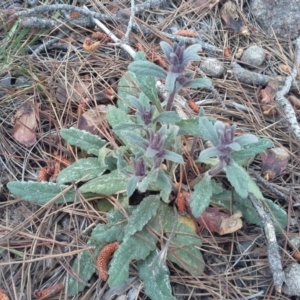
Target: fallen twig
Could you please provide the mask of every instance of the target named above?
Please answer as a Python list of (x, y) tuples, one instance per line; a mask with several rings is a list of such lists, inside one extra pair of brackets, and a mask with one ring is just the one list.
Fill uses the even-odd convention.
[(285, 113), (285, 114), (293, 132), (299, 144), (300, 142), (300, 127), (297, 120), (295, 112), (292, 106), (288, 100), (285, 96), (290, 90), (293, 81), (297, 74), (298, 67), (300, 64), (300, 36), (296, 41), (296, 64), (295, 64), (291, 73), (286, 79), (285, 84), (281, 90), (277, 92), (275, 98), (276, 102), (280, 105)]
[(253, 194), (249, 194), (249, 198), (251, 201), (262, 221), (265, 235), (267, 241), (268, 257), (269, 265), (273, 275), (273, 279), (276, 291), (281, 294), (282, 286), (285, 280), (285, 274), (284, 274), (279, 251), (279, 247), (277, 243), (274, 226), (270, 215), (261, 201), (254, 196)]
[[(257, 86), (266, 86), (269, 82), (270, 78), (274, 80), (274, 77), (272, 77), (254, 72), (248, 70), (239, 65), (237, 62), (232, 62), (231, 65), (230, 65), (232, 69), (227, 71), (227, 73), (231, 74), (232, 72), (236, 78), (237, 79), (241, 82)], [(300, 81), (294, 81), (292, 84), (291, 89), (294, 90), (298, 90), (298, 89), (300, 85)], [(279, 85), (282, 85), (286, 82), (280, 78), (276, 78), (278, 81)]]
[(285, 194), (281, 192), (276, 188), (269, 182), (266, 180), (256, 172), (251, 170), (249, 170), (251, 174), (252, 175), (254, 176), (256, 180), (272, 192), (277, 196), (284, 200), (288, 203), (290, 202), (290, 198)]

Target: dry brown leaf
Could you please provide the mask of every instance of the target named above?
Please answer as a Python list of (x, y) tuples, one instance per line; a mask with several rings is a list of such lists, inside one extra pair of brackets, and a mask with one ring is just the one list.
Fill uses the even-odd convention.
[(176, 32), (175, 31), (175, 35), (185, 36), (186, 37), (196, 38), (199, 35), (194, 31), (190, 30), (186, 30), (183, 29), (179, 30)]
[(288, 98), (288, 99), (293, 106), (297, 109), (299, 109), (300, 107), (300, 99), (293, 95), (289, 95)]
[(79, 118), (78, 123), (78, 129), (84, 130), (89, 132), (91, 133), (95, 133), (97, 129), (103, 122), (106, 118), (106, 114), (108, 109), (107, 106), (103, 105), (99, 105), (94, 108), (92, 108), (83, 113)]
[(233, 2), (229, 1), (228, 1), (222, 6), (221, 11), (221, 17), (225, 23), (226, 27), (237, 32), (238, 32), (243, 35), (248, 35), (250, 34), (248, 28), (244, 24), (240, 17), (239, 13), (236, 6)]
[(80, 103), (82, 99), (87, 97), (87, 94), (90, 86), (91, 78), (90, 80), (90, 75), (87, 75), (82, 78), (82, 80), (73, 82), (71, 86), (71, 83), (66, 83), (66, 86), (61, 86), (63, 85), (58, 86), (58, 87), (55, 93), (56, 97), (57, 100), (62, 103), (66, 103), (69, 98), (73, 101)]
[(83, 47), (86, 51), (92, 52), (95, 51), (99, 46), (100, 48), (101, 42), (99, 41), (92, 43), (91, 39), (88, 37), (84, 40)]
[(37, 125), (35, 108), (32, 103), (28, 102), (25, 102), (20, 108), (17, 112), (14, 117), (14, 121), (15, 123), (13, 131), (13, 137), (20, 143), (28, 147), (29, 147), (36, 143), (36, 135), (35, 130)]
[(240, 211), (236, 211), (234, 214), (227, 218), (222, 219), (222, 221), (218, 233), (221, 235), (232, 233), (240, 229), (243, 225), (241, 218), (242, 216), (242, 212)]
[(274, 98), (278, 88), (278, 84), (277, 80), (270, 79), (268, 85), (263, 89), (261, 89), (259, 94), (261, 98), (261, 103), (265, 105), (272, 103), (274, 100)]
[(269, 149), (265, 151), (261, 154), (262, 163), (261, 164), (261, 170), (265, 179), (267, 180), (271, 180), (278, 176), (280, 176), (285, 170), (287, 166), (288, 162), (290, 158), (288, 151), (283, 148), (277, 147), (278, 148)]
[(195, 219), (196, 222), (207, 229), (211, 232), (215, 232), (220, 234), (221, 235), (222, 235), (234, 232), (238, 230), (242, 227), (242, 219), (241, 221), (242, 213), (239, 211), (235, 212), (234, 214), (230, 216), (230, 215), (224, 212), (220, 211), (220, 208), (214, 207), (209, 207), (205, 209), (205, 210), (201, 215), (201, 216)]

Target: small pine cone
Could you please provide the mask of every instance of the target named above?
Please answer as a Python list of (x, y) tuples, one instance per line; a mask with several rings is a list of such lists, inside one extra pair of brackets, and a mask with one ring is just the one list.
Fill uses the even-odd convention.
[(178, 212), (180, 215), (185, 215), (186, 213), (186, 200), (184, 195), (185, 194), (181, 192), (181, 193), (178, 194), (177, 202), (177, 206)]
[(42, 168), (41, 168), (38, 173), (37, 178), (38, 181), (40, 182), (44, 181), (48, 181), (48, 174), (49, 176), (48, 171), (49, 167), (47, 166)]
[(36, 299), (39, 300), (45, 300), (52, 297), (54, 295), (58, 293), (62, 290), (63, 286), (61, 283), (59, 283), (45, 289), (37, 291), (35, 294)]
[(196, 113), (198, 114), (200, 111), (200, 109), (196, 103), (192, 100), (188, 100), (188, 104), (191, 109)]
[(0, 289), (0, 300), (9, 300), (9, 298), (6, 293), (3, 289)]
[(111, 256), (117, 249), (119, 246), (119, 242), (112, 242), (114, 243), (107, 244), (100, 252), (97, 258), (96, 265), (98, 272), (99, 277), (104, 281), (107, 281), (108, 277), (108, 263)]

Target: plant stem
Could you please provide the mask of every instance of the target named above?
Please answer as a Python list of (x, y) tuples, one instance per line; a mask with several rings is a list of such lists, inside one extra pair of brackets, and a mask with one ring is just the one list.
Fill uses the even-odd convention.
[(175, 82), (173, 91), (169, 94), (167, 103), (166, 108), (165, 110), (167, 111), (171, 111), (175, 97), (176, 93), (176, 82)]

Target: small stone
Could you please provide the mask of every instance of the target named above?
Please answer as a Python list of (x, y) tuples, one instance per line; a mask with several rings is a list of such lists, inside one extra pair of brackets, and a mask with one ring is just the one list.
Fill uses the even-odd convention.
[(222, 76), (224, 72), (224, 64), (220, 61), (214, 58), (209, 58), (201, 62), (200, 69), (207, 75), (209, 75), (213, 77), (217, 77), (218, 78)]
[(258, 67), (264, 62), (265, 58), (265, 52), (261, 47), (257, 46), (253, 45), (255, 46), (251, 46), (246, 50), (245, 50), (241, 59), (241, 61), (242, 61), (254, 67)]
[(296, 263), (292, 263), (285, 269), (285, 273), (286, 279), (285, 284), (283, 288), (283, 293), (290, 296), (300, 296), (300, 275), (299, 277), (300, 271), (300, 265)]

